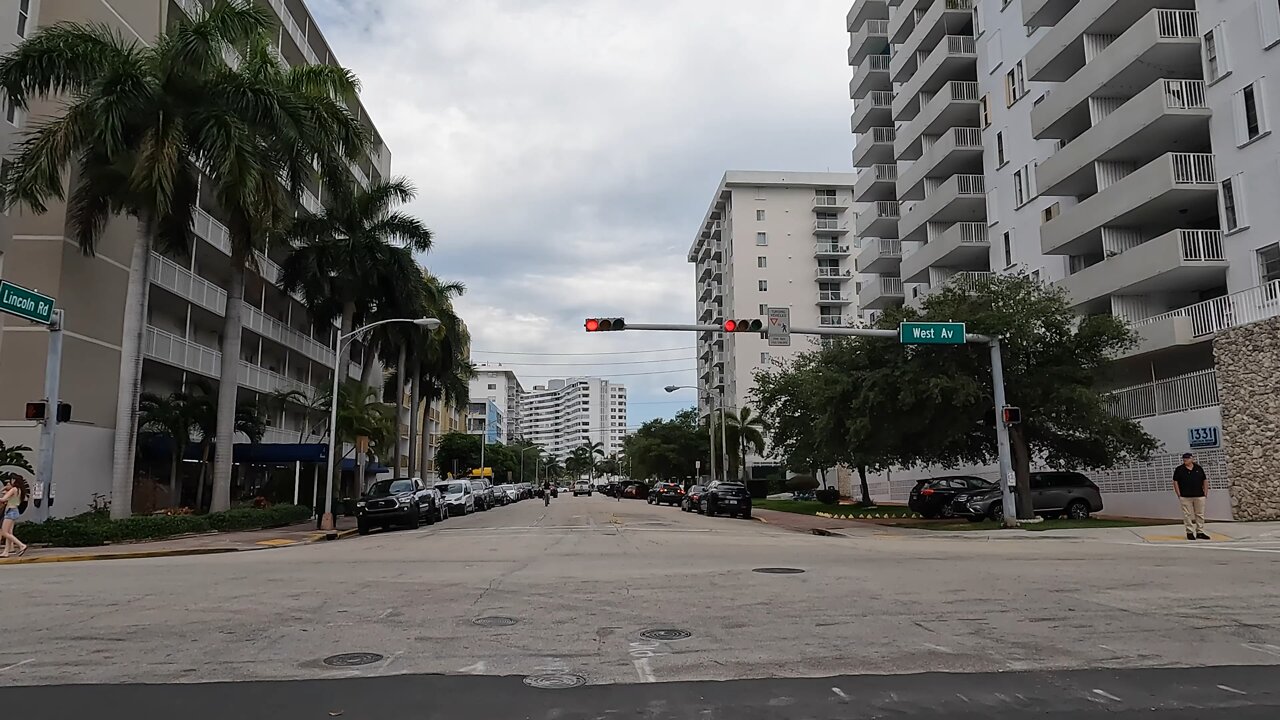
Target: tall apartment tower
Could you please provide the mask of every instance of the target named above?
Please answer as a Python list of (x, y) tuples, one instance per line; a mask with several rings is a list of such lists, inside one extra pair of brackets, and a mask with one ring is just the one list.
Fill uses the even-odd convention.
[(503, 443), (520, 437), (522, 433), (521, 416), (521, 405), (524, 388), (513, 370), (497, 366), (481, 365), (476, 368), (474, 377), (470, 380), (470, 400), (474, 402), (488, 399), (495, 403), (504, 420), (505, 426), (502, 431)]
[[(846, 326), (860, 319), (857, 301), (858, 283), (852, 261), (853, 194), (856, 177), (850, 173), (727, 172), (722, 179), (687, 256), (696, 269), (697, 322), (708, 325), (727, 318), (765, 318), (770, 307), (789, 307), (793, 326)], [(709, 410), (708, 393), (717, 392), (716, 407), (720, 406), (719, 392), (723, 390), (724, 404), (733, 410), (748, 404), (753, 372), (775, 360), (788, 358), (811, 346), (802, 336), (793, 336), (790, 348), (772, 347), (757, 334), (700, 333), (697, 343), (700, 412), (705, 416)]]
[(595, 377), (576, 377), (551, 380), (544, 385), (538, 385), (523, 395), (521, 405), (521, 434), (526, 441), (542, 447), (545, 452), (563, 462), (576, 448), (589, 443), (599, 443), (606, 456), (622, 452), (627, 430), (627, 391), (624, 385)]
[[(203, 192), (194, 223), (195, 245), (184, 255), (151, 254), (149, 265), (142, 390), (164, 395), (203, 380), (216, 387), (222, 361), (238, 363), (241, 399), (250, 401), (280, 390), (297, 390), (311, 396), (332, 381), (335, 326), (314, 324), (299, 297), (283, 294), (276, 285), (287, 246), (271, 242), (256, 259), (260, 270), (247, 278), (241, 356), (224, 360), (219, 351), (230, 266), (228, 232), (207, 192)], [(16, 207), (6, 219), (12, 239), (0, 239), (3, 278), (53, 296), (66, 312), (60, 398), (74, 406), (72, 422), (60, 426), (54, 470), (58, 493), (57, 514), (82, 512), (95, 493), (109, 493), (124, 307), (136, 222), (123, 216), (107, 223), (94, 256), (85, 256), (67, 234), (67, 204), (54, 200), (42, 216)], [(149, 44), (176, 19), (200, 13), (208, 3), (203, 0), (3, 0), (0, 4), (0, 44), (61, 21), (99, 24), (130, 40)], [(0, 423), (7, 442), (38, 445), (39, 428), (22, 418), (25, 402), (40, 399), (47, 353), (47, 332), (15, 318), (0, 317)], [(294, 65), (338, 62), (305, 5), (299, 0), (264, 0), (261, 4), (275, 13), (281, 27), (272, 44), (283, 61)], [(356, 182), (365, 186), (390, 175), (390, 155), (361, 104), (351, 107), (375, 138), (370, 152), (350, 167)], [(304, 407), (292, 404), (270, 415), (266, 443), (299, 443), (306, 413)], [(302, 205), (311, 211), (320, 208), (325, 188), (308, 182)], [(57, 102), (32, 104), (30, 120), (60, 113)], [(6, 130), (29, 120), (10, 111)], [(358, 345), (350, 375), (360, 377)]]

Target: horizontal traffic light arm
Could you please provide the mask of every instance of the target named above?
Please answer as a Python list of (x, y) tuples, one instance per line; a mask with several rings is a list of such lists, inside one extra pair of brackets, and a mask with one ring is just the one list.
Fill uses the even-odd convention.
[[(873, 337), (899, 339), (899, 331), (863, 328), (838, 328), (834, 327), (816, 328), (806, 328), (793, 326), (789, 329), (791, 334), (837, 337)], [(666, 331), (708, 332), (725, 332), (723, 325), (681, 324), (652, 324), (627, 322), (625, 330)], [(966, 343), (990, 343), (995, 339), (990, 336), (971, 333), (965, 335)]]

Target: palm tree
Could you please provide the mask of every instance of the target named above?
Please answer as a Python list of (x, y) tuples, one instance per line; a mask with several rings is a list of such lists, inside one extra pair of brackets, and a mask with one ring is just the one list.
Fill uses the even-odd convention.
[(5, 468), (16, 468), (33, 474), (34, 470), (26, 457), (26, 453), (32, 452), (32, 448), (24, 445), (7, 445), (0, 439), (0, 477), (6, 474)]
[(552, 455), (544, 455), (542, 459), (541, 463), (544, 474), (544, 477), (554, 479), (561, 477), (565, 473), (565, 468), (560, 462), (558, 458)]
[(241, 317), (247, 271), (256, 269), (256, 253), (264, 250), (268, 236), (285, 231), (299, 206), (306, 181), (312, 178), (316, 167), (336, 198), (344, 197), (350, 176), (346, 164), (359, 158), (369, 145), (369, 134), (347, 106), (355, 99), (359, 84), (348, 70), (330, 64), (284, 67), (271, 52), (265, 30), (234, 47), (242, 57), (238, 68), (223, 67), (214, 74), (212, 110), (220, 118), (208, 129), (210, 150), (201, 157), (211, 177), (211, 194), (227, 219), (231, 263), (220, 351), (224, 359), (219, 380), (217, 430), (211, 510), (228, 509), (232, 466), (232, 447), (237, 399), (242, 326)]
[[(193, 427), (200, 436), (201, 465), (198, 480), (196, 498), (196, 509), (202, 509), (211, 451), (215, 451), (217, 420), (217, 406), (214, 392), (210, 384), (202, 379), (192, 384), (195, 391), (191, 396), (191, 412)], [(266, 431), (266, 420), (257, 404), (251, 401), (243, 401), (237, 404), (235, 418), (235, 432), (246, 435), (252, 444), (260, 442)]]
[(766, 446), (763, 434), (764, 426), (762, 419), (749, 406), (742, 406), (737, 413), (726, 413), (724, 430), (727, 434), (726, 439), (733, 446), (736, 457), (730, 457), (731, 462), (736, 460), (744, 484), (749, 478), (746, 463), (746, 458), (749, 451), (753, 451), (758, 455), (764, 453)]
[(421, 408), (428, 407), (438, 398), (451, 407), (464, 407), (469, 401), (469, 382), (475, 371), (469, 359), (470, 336), (465, 324), (455, 311), (453, 300), (465, 291), (465, 285), (457, 282), (446, 282), (424, 271), (422, 290), (425, 315), (439, 319), (442, 325), (432, 332), (418, 329), (407, 349), (407, 365), (411, 386), (410, 448), (411, 458), (410, 467), (417, 466), (419, 475), (426, 477), (427, 455), (425, 451), (415, 454), (418, 447), (418, 436), (421, 430), (417, 422)]
[[(125, 300), (113, 449), (111, 516), (119, 519), (131, 513), (135, 443), (150, 256), (152, 251), (185, 252), (190, 244), (191, 215), (197, 199), (198, 171), (193, 159), (209, 157), (215, 127), (226, 123), (227, 117), (210, 109), (216, 98), (211, 79), (226, 70), (222, 50), (271, 28), (271, 13), (252, 4), (219, 1), (196, 22), (180, 18), (150, 46), (127, 39), (100, 26), (64, 22), (42, 28), (0, 60), (0, 87), (16, 107), (27, 109), (33, 100), (59, 99), (62, 113), (35, 126), (21, 143), (2, 182), (6, 207), (21, 203), (39, 215), (47, 211), (47, 200), (68, 200), (67, 224), (83, 253), (93, 254), (109, 216), (124, 213), (137, 221)], [(68, 198), (64, 178), (73, 178)]]
[(139, 430), (155, 432), (164, 435), (168, 441), (170, 453), (169, 495), (170, 507), (180, 506), (182, 488), (178, 478), (182, 460), (191, 439), (192, 430), (195, 426), (192, 395), (182, 392), (173, 392), (166, 396), (143, 392), (139, 400)]

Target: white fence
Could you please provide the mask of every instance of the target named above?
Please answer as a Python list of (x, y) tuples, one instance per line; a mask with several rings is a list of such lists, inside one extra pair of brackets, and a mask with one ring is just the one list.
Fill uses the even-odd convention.
[(1211, 153), (1170, 153), (1173, 163), (1175, 184), (1214, 184), (1216, 180), (1214, 157)]
[(1185, 317), (1190, 319), (1194, 336), (1203, 337), (1231, 328), (1274, 317), (1280, 316), (1280, 280), (1275, 280), (1264, 285), (1206, 301), (1170, 312), (1150, 317), (1131, 323), (1134, 328), (1161, 322), (1171, 318)]
[(1215, 406), (1220, 402), (1215, 369), (1209, 369), (1158, 381), (1122, 388), (1108, 393), (1107, 398), (1110, 410), (1114, 415), (1131, 419), (1137, 419)]

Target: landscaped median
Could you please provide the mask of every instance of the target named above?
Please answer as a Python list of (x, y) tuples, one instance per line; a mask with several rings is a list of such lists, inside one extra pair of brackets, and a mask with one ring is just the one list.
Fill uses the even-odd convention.
[(752, 508), (810, 515), (832, 519), (864, 520), (869, 519), (898, 519), (919, 518), (920, 516), (904, 506), (889, 505), (879, 506), (842, 505), (825, 503), (818, 501), (806, 501), (763, 499), (753, 499)]
[(290, 505), (276, 505), (262, 508), (246, 507), (202, 515), (186, 514), (137, 516), (113, 521), (105, 511), (96, 511), (70, 517), (54, 519), (41, 523), (19, 522), (14, 533), (24, 542), (30, 544), (42, 544), (54, 547), (90, 547), (130, 541), (155, 540), (178, 536), (210, 532), (256, 530), (280, 527), (300, 523), (313, 516), (309, 507)]
[[(962, 518), (936, 519), (926, 519), (902, 505), (880, 505), (872, 506), (828, 504), (816, 501), (770, 500), (755, 499), (752, 508), (787, 512), (837, 520), (865, 521), (877, 524), (942, 531), (987, 531), (1003, 529), (1002, 524), (994, 521), (970, 522)], [(1018, 529), (1030, 531), (1100, 528), (1137, 527), (1176, 523), (1176, 521), (1139, 518), (1089, 518), (1081, 520), (1067, 519), (1045, 519), (1039, 522), (1021, 524)]]

